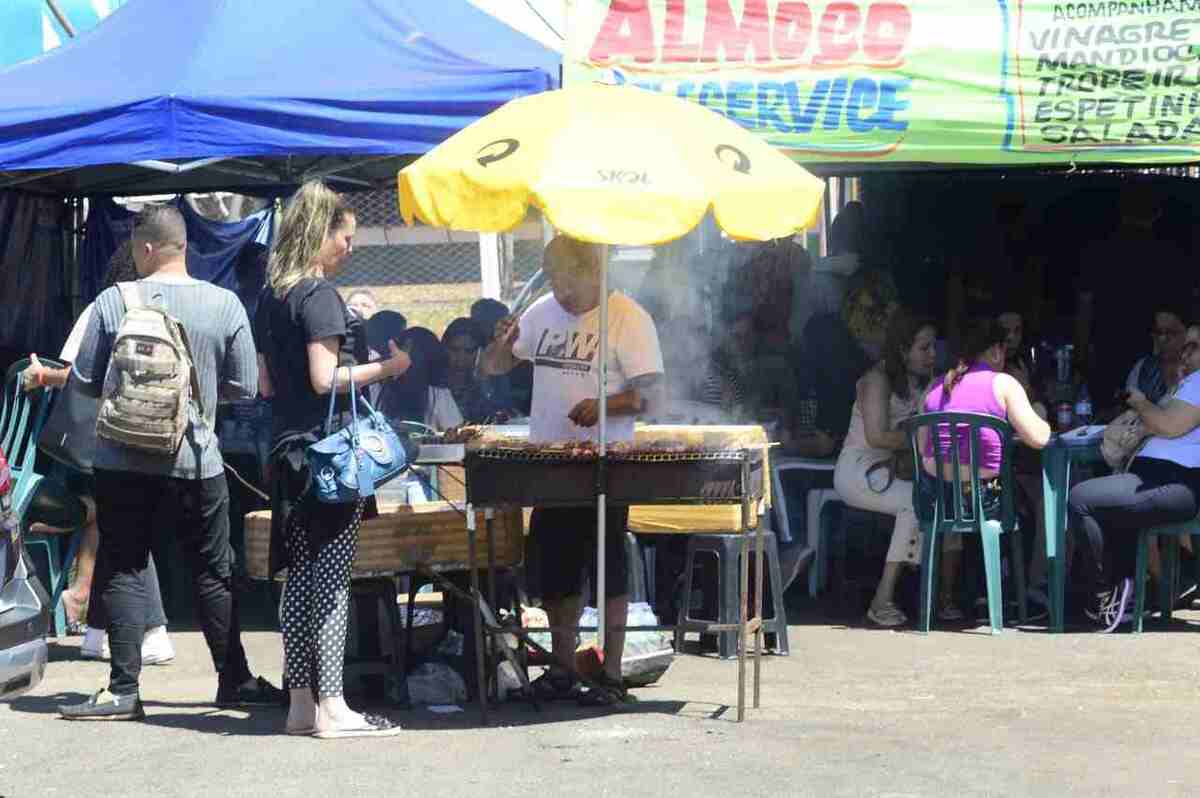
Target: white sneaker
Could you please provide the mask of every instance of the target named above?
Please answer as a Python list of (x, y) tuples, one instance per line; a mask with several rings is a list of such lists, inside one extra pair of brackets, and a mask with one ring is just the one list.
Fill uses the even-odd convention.
[(88, 627), (85, 633), (80, 650), (81, 658), (95, 660), (108, 660), (110, 655), (106, 631)]
[(166, 665), (175, 659), (175, 652), (165, 626), (158, 626), (146, 631), (142, 644), (142, 665)]

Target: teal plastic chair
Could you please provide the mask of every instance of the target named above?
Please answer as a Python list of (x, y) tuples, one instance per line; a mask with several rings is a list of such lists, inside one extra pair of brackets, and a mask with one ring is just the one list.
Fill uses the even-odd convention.
[[(1156, 536), (1161, 540), (1161, 570), (1159, 584), (1159, 608), (1164, 626), (1170, 624), (1180, 577), (1180, 536), (1192, 535), (1194, 552), (1200, 553), (1195, 544), (1200, 543), (1200, 517), (1190, 521), (1144, 529), (1139, 534), (1134, 577), (1135, 591), (1133, 633), (1142, 633), (1145, 610), (1146, 577), (1149, 557), (1149, 539)], [(1200, 585), (1200, 570), (1196, 578)]]
[[(54, 611), (55, 632), (60, 638), (66, 634), (66, 616), (61, 600), (78, 543), (77, 533), (43, 535), (28, 532), (28, 511), (34, 495), (43, 477), (35, 471), (37, 443), (56, 391), (48, 388), (25, 393), (22, 387), (21, 375), (31, 362), (23, 358), (9, 368), (4, 381), (3, 409), (0, 413), (0, 446), (9, 460), (12, 482), (10, 501), (22, 528), (25, 547), (31, 554), (39, 548), (44, 552), (47, 563), (49, 582), (46, 586)], [(44, 365), (59, 368), (63, 365), (49, 359), (41, 359)]]
[[(999, 634), (1003, 628), (1003, 596), (1001, 588), (1001, 536), (1008, 533), (1011, 543), (1011, 558), (1018, 591), (1018, 616), (1022, 623), (1028, 619), (1025, 592), (1024, 557), (1014, 505), (1016, 485), (1012, 475), (1013, 435), (1011, 426), (1004, 420), (984, 414), (943, 412), (922, 414), (906, 420), (903, 425), (908, 435), (915, 468), (914, 501), (923, 538), (920, 590), (919, 632), (929, 632), (936, 587), (937, 561), (940, 550), (939, 541), (945, 534), (977, 534), (981, 537), (986, 577), (989, 618), (992, 634)], [(992, 430), (999, 435), (1002, 447), (1000, 507), (985, 511), (979, 469), (981, 430)], [(931, 476), (924, 471), (920, 443), (924, 430), (935, 440), (939, 428), (949, 431), (949, 462), (937, 446), (932, 447), (937, 474), (945, 473), (946, 464), (952, 468), (953, 480), (944, 481)], [(933, 488), (933, 514), (923, 511), (921, 485), (923, 481)], [(960, 443), (963, 439), (969, 443), (969, 462), (961, 462)], [(964, 485), (961, 475), (965, 465), (970, 476), (969, 485)]]

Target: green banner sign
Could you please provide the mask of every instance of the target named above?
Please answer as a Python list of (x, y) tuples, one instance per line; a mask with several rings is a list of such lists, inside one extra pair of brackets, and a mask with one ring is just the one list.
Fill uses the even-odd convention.
[(732, 119), (803, 161), (962, 164), (1167, 163), (1200, 160), (1200, 0), (879, 0), (571, 0), (564, 68), (566, 83), (588, 80), (627, 82), (698, 102)]

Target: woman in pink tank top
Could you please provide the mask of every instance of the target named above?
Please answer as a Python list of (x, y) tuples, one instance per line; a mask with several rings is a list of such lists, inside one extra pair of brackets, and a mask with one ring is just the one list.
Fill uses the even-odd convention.
[[(923, 405), (923, 412), (953, 412), (985, 414), (1006, 420), (1012, 425), (1020, 440), (1036, 449), (1042, 449), (1050, 438), (1049, 424), (1035, 412), (1024, 389), (1016, 379), (1003, 371), (1007, 355), (1005, 330), (995, 319), (980, 319), (972, 324), (960, 349), (957, 365), (928, 392)], [(928, 434), (921, 445), (924, 468), (928, 476), (937, 476), (933, 446), (937, 445), (943, 459), (943, 480), (953, 479), (950, 428), (946, 425), (938, 429), (935, 443)], [(1000, 472), (1003, 454), (1000, 436), (993, 430), (985, 429), (980, 432), (979, 466), (982, 478), (996, 477)], [(943, 579), (939, 617), (948, 620), (963, 616), (952, 600), (953, 585)], [(958, 442), (962, 477), (969, 480), (970, 444), (968, 436), (962, 434)], [(961, 548), (945, 559), (944, 568), (957, 570)]]

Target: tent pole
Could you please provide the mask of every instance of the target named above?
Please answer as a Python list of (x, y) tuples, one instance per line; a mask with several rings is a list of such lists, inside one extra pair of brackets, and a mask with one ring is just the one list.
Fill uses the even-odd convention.
[(71, 39), (76, 37), (76, 32), (74, 28), (55, 0), (45, 0), (46, 4), (58, 22)]

